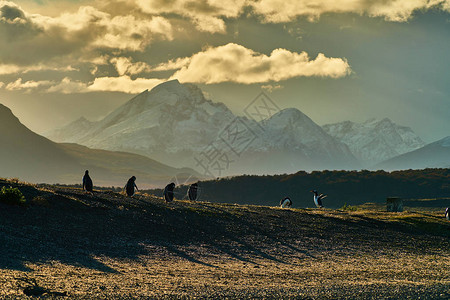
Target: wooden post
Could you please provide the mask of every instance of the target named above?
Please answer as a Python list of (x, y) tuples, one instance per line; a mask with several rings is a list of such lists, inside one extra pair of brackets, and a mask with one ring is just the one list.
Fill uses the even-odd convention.
[(388, 197), (386, 202), (387, 206), (387, 211), (390, 212), (402, 212), (403, 210), (403, 201), (401, 198), (397, 197)]

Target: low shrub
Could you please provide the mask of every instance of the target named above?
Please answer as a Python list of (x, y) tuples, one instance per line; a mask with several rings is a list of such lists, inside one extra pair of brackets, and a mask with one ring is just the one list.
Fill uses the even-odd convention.
[(339, 209), (346, 211), (356, 211), (358, 208), (355, 206), (347, 205), (347, 203), (345, 203), (344, 206), (343, 206)]
[(27, 202), (24, 196), (21, 191), (18, 188), (8, 187), (5, 186), (1, 188), (0, 193), (0, 202), (12, 205), (23, 205)]

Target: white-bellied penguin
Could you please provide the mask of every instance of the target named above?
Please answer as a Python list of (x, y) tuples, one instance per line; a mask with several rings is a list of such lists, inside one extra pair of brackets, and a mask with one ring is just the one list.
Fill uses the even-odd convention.
[(321, 194), (319, 195), (317, 191), (318, 190), (313, 190), (311, 191), (314, 195), (314, 201), (315, 205), (319, 208), (323, 208), (322, 200), (327, 197), (327, 195)]
[(280, 207), (283, 208), (290, 208), (292, 206), (292, 202), (290, 198), (288, 197), (283, 198), (280, 202)]

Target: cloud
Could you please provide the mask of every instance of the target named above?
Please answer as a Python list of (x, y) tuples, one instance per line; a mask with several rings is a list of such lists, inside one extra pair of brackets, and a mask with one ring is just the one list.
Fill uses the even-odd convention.
[(218, 47), (210, 47), (201, 52), (194, 54), (190, 59), (188, 64), (184, 66), (173, 75), (172, 79), (178, 79), (183, 82), (191, 82), (211, 84), (225, 82), (234, 82), (246, 84), (259, 83), (263, 83), (272, 81), (276, 82), (302, 76), (308, 77), (312, 76), (338, 78), (348, 75), (351, 71), (349, 64), (345, 59), (339, 58), (328, 58), (320, 52), (315, 59), (311, 60), (306, 52), (297, 53), (289, 51), (285, 49), (276, 49), (268, 56), (236, 44), (231, 43), (226, 45)]
[(152, 68), (153, 71), (164, 71), (181, 69), (182, 67), (186, 66), (190, 63), (191, 59), (190, 57), (187, 57), (183, 58), (179, 58), (172, 60), (167, 61), (169, 62), (162, 63), (157, 66)]
[(51, 93), (60, 93), (65, 94), (80, 93), (84, 93), (89, 92), (88, 88), (88, 84), (85, 83), (80, 81), (75, 81), (69, 78), (70, 77), (65, 77), (58, 83), (53, 85), (44, 92)]
[(57, 83), (53, 82), (40, 82), (40, 84), (36, 84), (35, 82), (27, 82), (27, 87), (22, 87), (23, 90), (25, 88), (30, 89), (36, 89), (43, 86), (51, 86), (43, 91), (50, 93), (73, 94), (79, 93), (102, 92), (118, 92), (132, 94), (140, 93), (147, 89), (151, 89), (159, 84), (164, 82), (165, 80), (153, 78), (140, 78), (132, 79), (126, 75), (116, 77), (101, 77), (95, 78), (92, 82), (86, 83), (78, 80), (74, 80), (67, 77)]
[(77, 61), (102, 55), (107, 51), (111, 53), (121, 51), (143, 51), (155, 40), (173, 40), (173, 29), (169, 20), (161, 16), (141, 17), (133, 15), (131, 11), (118, 15), (112, 15), (91, 6), (80, 7), (76, 12), (63, 13), (55, 17), (51, 17), (38, 14), (30, 14), (14, 3), (0, 0), (0, 38), (2, 42), (2, 48), (0, 52), (0, 63), (4, 62), (22, 65), (54, 61), (61, 62), (62, 59)]
[(59, 83), (46, 90), (46, 92), (52, 92), (68, 94), (75, 93), (104, 92), (120, 92), (133, 94), (142, 92), (147, 89), (151, 89), (165, 80), (150, 78), (151, 79), (141, 78), (131, 79), (128, 75), (116, 77), (103, 77), (95, 78), (93, 82), (88, 83), (84, 83), (80, 81), (74, 81), (69, 78), (65, 78)]
[(186, 17), (192, 20), (193, 23), (198, 30), (213, 33), (226, 33), (226, 26), (223, 18), (237, 18), (243, 13), (247, 0), (173, 0), (169, 1), (161, 0), (127, 0), (128, 3), (132, 3), (138, 7), (145, 13), (153, 15), (162, 14), (174, 14)]
[(113, 16), (107, 13), (101, 11), (91, 6), (84, 6), (74, 13), (66, 13), (62, 14), (58, 17), (53, 18), (40, 15), (31, 15), (30, 18), (35, 24), (44, 29), (45, 32), (50, 32), (58, 29), (71, 36), (75, 36), (80, 35), (84, 37), (88, 47), (112, 48), (114, 49), (136, 51), (143, 51), (157, 35), (159, 38), (171, 40), (173, 38), (172, 31), (172, 27), (169, 21), (163, 17), (157, 16), (151, 18), (139, 19), (132, 15), (123, 15)]
[(145, 72), (149, 72), (152, 68), (147, 64), (143, 62), (139, 62), (133, 63), (131, 58), (123, 57), (115, 57), (110, 60), (110, 62), (114, 64), (117, 71), (121, 76), (126, 74), (131, 75), (139, 74), (140, 73)]
[(162, 83), (166, 80), (157, 79), (153, 78), (148, 79), (144, 78), (137, 78), (133, 80), (129, 76), (125, 75), (118, 77), (106, 77), (96, 78), (93, 83), (88, 86), (88, 91), (108, 91), (130, 93), (139, 93), (147, 89), (150, 89), (161, 83)]
[(0, 75), (12, 74), (21, 73), (26, 73), (36, 71), (44, 71), (48, 70), (55, 71), (63, 71), (65, 72), (78, 70), (71, 66), (60, 67), (45, 65), (43, 64), (26, 66), (22, 66), (13, 64), (0, 64)]
[(213, 33), (226, 33), (226, 26), (224, 20), (221, 19), (216, 17), (202, 16), (200, 17), (192, 17), (193, 22), (198, 30), (201, 31)]
[(174, 14), (190, 18), (198, 30), (214, 33), (225, 33), (226, 27), (224, 19), (237, 18), (248, 12), (261, 17), (265, 22), (278, 23), (291, 22), (301, 16), (314, 20), (327, 13), (350, 13), (363, 14), (373, 17), (383, 17), (389, 21), (403, 22), (409, 20), (415, 11), (436, 8), (446, 11), (450, 11), (450, 0), (342, 0), (338, 1), (334, 0), (201, 0), (173, 0), (169, 1), (159, 0), (121, 0), (141, 9), (145, 13), (153, 15), (164, 14)]
[(15, 81), (10, 83), (5, 86), (5, 89), (10, 91), (25, 90), (35, 89), (44, 86), (48, 86), (54, 83), (51, 81), (28, 81), (24, 82), (23, 83), (22, 78), (19, 78)]
[(436, 8), (449, 11), (450, 5), (450, 0), (394, 0), (390, 1), (382, 0), (342, 0), (338, 1), (332, 0), (261, 0), (257, 1), (248, 1), (253, 9), (254, 13), (263, 17), (264, 21), (273, 23), (290, 22), (301, 16), (307, 17), (311, 20), (316, 19), (326, 13), (350, 13), (365, 14), (372, 17), (383, 17), (388, 21), (392, 21), (403, 22), (408, 20), (416, 10), (426, 10), (432, 8)]

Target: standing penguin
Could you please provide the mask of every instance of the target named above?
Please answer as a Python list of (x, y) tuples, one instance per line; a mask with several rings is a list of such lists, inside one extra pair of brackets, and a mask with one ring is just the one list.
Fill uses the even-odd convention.
[(194, 183), (189, 187), (188, 192), (188, 199), (192, 201), (193, 201), (197, 200), (198, 194), (198, 184), (196, 183)]
[(446, 208), (445, 216), (447, 220), (450, 220), (450, 213), (449, 208)]
[(172, 182), (165, 187), (164, 192), (164, 197), (166, 202), (172, 202), (174, 198), (174, 193), (175, 183)]
[(322, 199), (326, 198), (327, 196), (328, 195), (321, 194), (319, 195), (317, 191), (318, 190), (312, 190), (311, 192), (315, 193), (314, 194), (314, 202), (316, 206), (316, 207), (321, 208), (323, 208)]
[(292, 206), (292, 202), (290, 198), (288, 197), (283, 198), (280, 202), (280, 207), (283, 208), (290, 208)]
[(134, 177), (133, 175), (128, 181), (125, 187), (126, 193), (129, 197), (133, 196), (135, 192), (135, 187), (138, 192), (138, 188), (135, 183), (136, 179), (135, 175)]
[(93, 192), (93, 184), (92, 180), (89, 175), (89, 171), (87, 170), (86, 170), (82, 180), (82, 184), (83, 190), (89, 192)]

